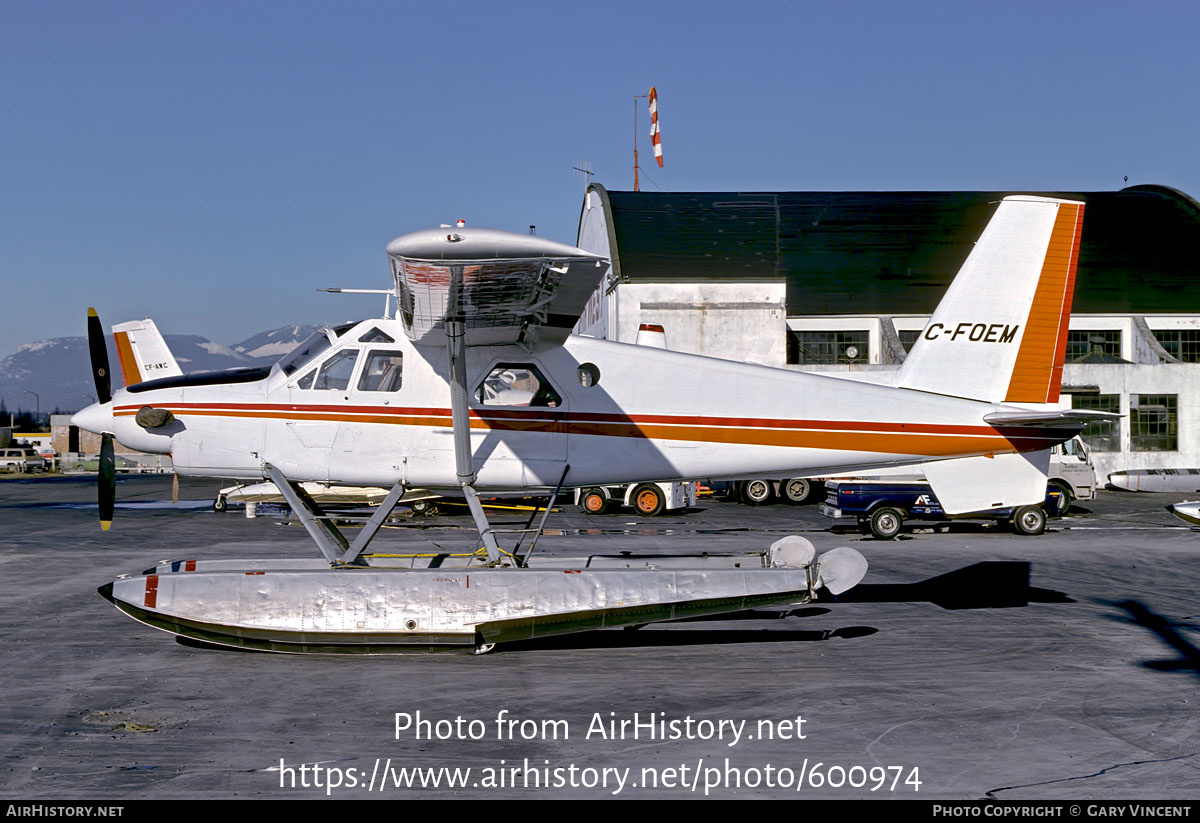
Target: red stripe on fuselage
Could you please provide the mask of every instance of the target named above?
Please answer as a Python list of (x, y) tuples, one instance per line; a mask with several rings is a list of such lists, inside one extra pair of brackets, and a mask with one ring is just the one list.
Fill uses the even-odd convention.
[[(906, 454), (945, 455), (1037, 450), (1061, 441), (1057, 435), (1043, 435), (1018, 427), (997, 428), (985, 425), (972, 425), (660, 415), (631, 415), (596, 412), (570, 412), (543, 407), (518, 410), (471, 409), (471, 428), (650, 439)], [(179, 415), (350, 422), (447, 428), (452, 426), (450, 409), (438, 408), (310, 404), (227, 403), (175, 403), (158, 405)], [(117, 406), (115, 416), (132, 416), (140, 406)]]

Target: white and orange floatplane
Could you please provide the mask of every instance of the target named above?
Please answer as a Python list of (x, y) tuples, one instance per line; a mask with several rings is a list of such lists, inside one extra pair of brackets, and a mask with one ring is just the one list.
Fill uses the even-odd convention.
[[(640, 558), (625, 554), (569, 559), (532, 556), (523, 539), (490, 527), (478, 495), (599, 487), (623, 483), (763, 476), (813, 477), (919, 463), (948, 514), (1038, 505), (1045, 496), (1048, 450), (1105, 413), (1057, 409), (1084, 207), (1082, 203), (1029, 196), (1005, 197), (891, 385), (878, 385), (572, 335), (590, 293), (602, 284), (610, 261), (587, 251), (527, 235), (461, 227), (420, 230), (388, 244), (393, 283), (386, 316), (321, 330), (269, 368), (186, 375), (153, 343), (139, 361), (137, 324), (117, 326), (127, 386), (111, 392), (103, 333), (93, 311), (88, 327), (99, 402), (76, 414), (74, 424), (102, 435), (109, 472), (101, 471), (101, 520), (112, 520), (112, 438), (143, 452), (171, 455), (177, 474), (273, 482), (304, 523), (321, 554), (309, 560), (201, 560), (164, 563), (141, 574), (122, 576), (100, 589), (123, 612), (156, 628), (214, 643), (278, 651), (383, 652), (435, 647), (491, 648), (496, 642), (807, 601), (822, 587), (837, 594), (860, 582), (867, 562), (852, 548), (836, 548), (817, 557), (811, 543), (797, 536), (746, 554)], [(365, 550), (397, 502), (412, 488), (466, 496), (483, 548), (465, 557), (377, 558)], [(300, 485), (305, 482), (382, 487), (390, 491), (370, 521), (351, 539), (334, 527)]]

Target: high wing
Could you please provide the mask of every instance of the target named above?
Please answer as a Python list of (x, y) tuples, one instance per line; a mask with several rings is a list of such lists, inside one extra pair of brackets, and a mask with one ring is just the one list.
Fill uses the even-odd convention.
[(397, 302), (408, 336), (417, 344), (446, 346), (445, 322), (463, 321), (469, 346), (517, 344), (527, 347), (561, 345), (567, 338), (608, 267), (608, 259), (578, 248), (533, 236), (488, 229), (440, 228), (409, 233), (392, 241), (387, 248), (395, 280)]

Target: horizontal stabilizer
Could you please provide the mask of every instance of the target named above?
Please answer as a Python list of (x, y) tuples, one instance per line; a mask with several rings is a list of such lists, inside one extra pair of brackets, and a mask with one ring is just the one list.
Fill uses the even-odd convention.
[(994, 426), (1027, 426), (1041, 428), (1070, 428), (1081, 429), (1089, 423), (1119, 419), (1122, 415), (1108, 412), (1080, 409), (1041, 411), (1019, 410), (994, 412), (984, 416), (985, 421)]
[(1049, 450), (1035, 452), (1002, 454), (932, 462), (924, 465), (925, 475), (944, 511), (951, 516), (1041, 503), (1045, 500), (1050, 456)]

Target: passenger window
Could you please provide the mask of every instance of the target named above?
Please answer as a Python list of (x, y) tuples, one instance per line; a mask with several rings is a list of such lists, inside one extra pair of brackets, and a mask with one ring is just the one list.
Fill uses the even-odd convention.
[(397, 391), (401, 388), (402, 368), (402, 353), (387, 351), (370, 351), (358, 384), (358, 390), (363, 391), (392, 392)]
[(354, 349), (347, 349), (336, 353), (322, 364), (314, 388), (318, 390), (347, 390), (357, 357), (358, 351)]
[(480, 385), (475, 394), (476, 401), (481, 405), (498, 406), (556, 407), (562, 405), (560, 396), (534, 365), (526, 364), (500, 363), (496, 365)]

